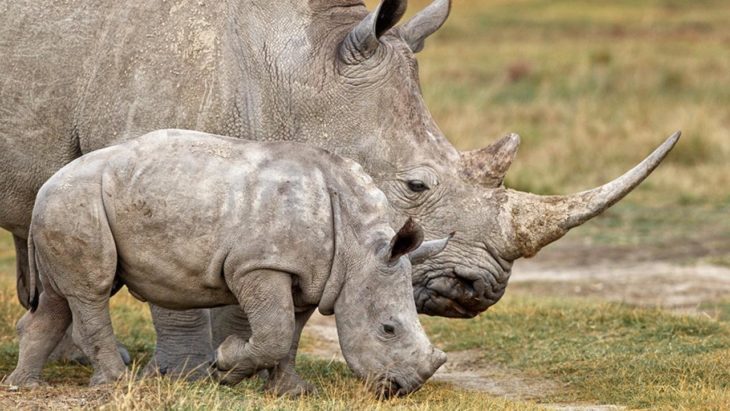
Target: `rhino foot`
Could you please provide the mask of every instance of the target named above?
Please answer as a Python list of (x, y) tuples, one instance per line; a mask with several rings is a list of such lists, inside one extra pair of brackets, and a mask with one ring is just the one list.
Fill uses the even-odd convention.
[(264, 390), (278, 396), (297, 397), (304, 395), (317, 395), (317, 388), (312, 384), (301, 378), (296, 372), (290, 371), (283, 371), (274, 369), (276, 370), (269, 371), (269, 377), (264, 386)]
[(161, 355), (158, 351), (154, 358), (150, 360), (144, 368), (141, 373), (143, 377), (150, 377), (163, 376), (192, 381), (198, 380), (210, 377), (211, 373), (207, 366), (210, 364), (210, 356), (206, 355), (183, 355), (177, 356)]
[(49, 385), (38, 376), (31, 376), (27, 374), (16, 369), (17, 370), (13, 371), (3, 383), (6, 385), (13, 387), (26, 388), (37, 388)]
[(104, 373), (99, 370), (95, 370), (90, 379), (89, 386), (92, 387), (108, 384), (113, 384), (131, 375), (126, 368)]
[[(71, 327), (69, 327), (63, 338), (49, 356), (48, 361), (49, 362), (75, 363), (88, 366), (92, 364), (89, 359), (73, 341), (71, 334)], [(131, 363), (131, 357), (128, 351), (124, 345), (118, 342), (117, 343), (117, 348), (122, 359), (125, 365), (129, 366)]]

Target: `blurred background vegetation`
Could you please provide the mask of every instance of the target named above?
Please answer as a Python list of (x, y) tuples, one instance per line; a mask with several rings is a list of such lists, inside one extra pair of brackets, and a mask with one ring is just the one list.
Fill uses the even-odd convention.
[[(560, 194), (584, 190), (607, 182), (631, 168), (675, 130), (683, 130), (682, 139), (667, 159), (640, 187), (602, 217), (578, 229), (572, 236), (594, 241), (636, 245), (714, 241), (721, 239), (730, 244), (730, 23), (730, 1), (645, 0), (641, 1), (515, 0), (454, 0), (451, 15), (444, 27), (428, 40), (424, 51), (418, 56), (424, 95), (436, 121), (451, 141), (460, 149), (478, 148), (511, 131), (522, 135), (522, 146), (505, 182), (508, 187), (543, 194)], [(730, 264), (730, 250), (713, 252), (713, 261)], [(425, 7), (430, 1), (409, 1), (409, 14)]]

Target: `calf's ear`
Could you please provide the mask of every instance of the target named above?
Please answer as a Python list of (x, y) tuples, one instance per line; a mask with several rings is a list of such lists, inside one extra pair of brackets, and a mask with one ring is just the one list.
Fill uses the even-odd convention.
[(389, 243), (388, 262), (392, 264), (398, 261), (400, 257), (409, 253), (417, 249), (423, 243), (424, 235), (422, 228), (410, 217)]

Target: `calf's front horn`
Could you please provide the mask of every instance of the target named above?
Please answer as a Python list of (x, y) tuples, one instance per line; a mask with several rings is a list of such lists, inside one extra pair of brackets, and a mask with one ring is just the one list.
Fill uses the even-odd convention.
[(622, 176), (602, 186), (586, 191), (570, 195), (543, 196), (511, 190), (507, 190), (508, 199), (506, 205), (515, 235), (513, 248), (508, 251), (510, 259), (533, 256), (544, 246), (560, 238), (572, 228), (580, 225), (599, 214), (625, 196), (646, 178), (661, 162), (678, 141), (681, 132), (677, 131), (640, 163)]

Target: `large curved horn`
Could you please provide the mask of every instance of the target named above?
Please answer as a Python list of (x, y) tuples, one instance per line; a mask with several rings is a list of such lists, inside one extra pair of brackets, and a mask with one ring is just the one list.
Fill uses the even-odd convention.
[(520, 139), (519, 135), (512, 133), (496, 141), (484, 148), (461, 153), (461, 172), (463, 176), (469, 180), (476, 182), (486, 187), (495, 188), (501, 186), (507, 172), (514, 159), (520, 144)]
[(357, 24), (353, 29), (346, 37), (340, 47), (340, 56), (345, 62), (356, 63), (368, 58), (373, 55), (380, 45), (379, 38), (399, 21), (405, 13), (407, 5), (407, 0), (382, 0), (376, 9)]
[(678, 130), (638, 165), (620, 177), (598, 188), (567, 196), (541, 196), (529, 193), (507, 190), (508, 199), (506, 204), (515, 234), (515, 243), (510, 252), (512, 259), (533, 256), (544, 246), (560, 238), (572, 228), (580, 225), (599, 214), (625, 196), (646, 178), (662, 161), (677, 142), (681, 134)]
[(449, 15), (451, 7), (451, 0), (436, 0), (412, 18), (402, 27), (401, 32), (404, 39), (414, 53), (420, 52), (424, 46), (425, 39), (439, 29), (445, 22)]

